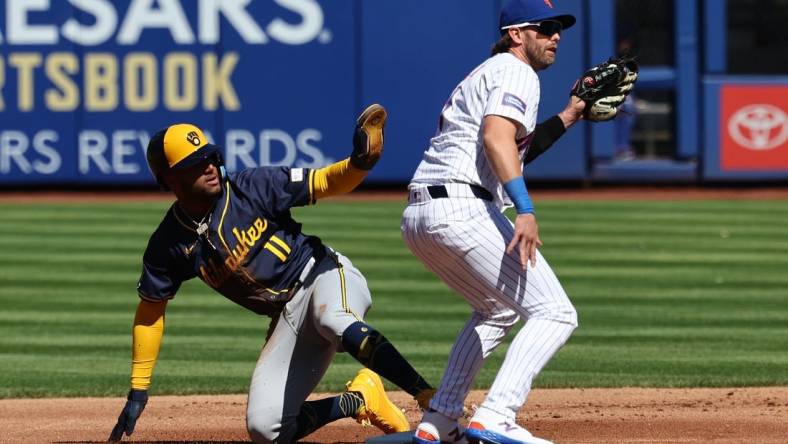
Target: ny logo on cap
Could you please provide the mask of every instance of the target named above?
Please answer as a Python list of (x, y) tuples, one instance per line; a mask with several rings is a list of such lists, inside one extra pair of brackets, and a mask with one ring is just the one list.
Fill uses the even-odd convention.
[(551, 0), (544, 0), (544, 2), (548, 7), (552, 9), (553, 8), (553, 4), (552, 4)]
[(187, 134), (186, 139), (195, 146), (199, 146), (201, 142), (199, 136), (196, 131), (192, 131)]

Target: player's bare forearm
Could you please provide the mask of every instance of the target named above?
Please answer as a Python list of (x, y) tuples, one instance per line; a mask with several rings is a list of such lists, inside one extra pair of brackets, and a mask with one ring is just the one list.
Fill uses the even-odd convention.
[(484, 149), (491, 166), (501, 183), (505, 183), (522, 175), (522, 171), (517, 152), (516, 138), (517, 125), (512, 121), (504, 117), (492, 115), (484, 118), (482, 132), (483, 130)]
[[(515, 182), (519, 180), (523, 193), (527, 193), (524, 187), (521, 167), (517, 153), (517, 146), (515, 140), (517, 128), (516, 124), (509, 119), (497, 116), (488, 116), (484, 119), (483, 134), (485, 152), (493, 170), (506, 189), (509, 181)], [(529, 211), (518, 215), (515, 221), (514, 233), (506, 249), (508, 255), (516, 250), (523, 270), (529, 260), (534, 266), (536, 261), (536, 249), (541, 243), (538, 234), (538, 228), (532, 206)], [(507, 191), (517, 207), (517, 196), (513, 196), (508, 188)], [(527, 194), (523, 194), (527, 201), (530, 207), (530, 199), (527, 198)]]
[(583, 111), (586, 105), (585, 102), (576, 96), (570, 96), (570, 99), (565, 108), (558, 115), (564, 124), (566, 130), (583, 118)]

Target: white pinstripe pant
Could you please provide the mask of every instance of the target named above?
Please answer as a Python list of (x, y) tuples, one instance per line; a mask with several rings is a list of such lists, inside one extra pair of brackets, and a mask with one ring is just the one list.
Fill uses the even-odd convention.
[[(517, 254), (507, 255), (505, 249), (513, 234), (513, 223), (491, 203), (474, 197), (432, 199), (424, 189), (410, 191), (410, 202), (404, 213), (401, 228), (405, 242), (426, 267), (466, 299), (473, 309), (473, 313), (457, 337), (439, 388), (429, 407), (451, 418), (461, 417), (464, 400), (483, 362), (500, 343), (521, 316), (526, 322), (511, 344), (504, 361), (482, 406), (512, 420), (525, 401), (534, 378), (568, 338), (577, 325), (576, 312), (546, 260), (537, 252), (537, 264), (523, 272)], [(451, 185), (455, 190), (450, 195), (465, 195), (462, 185)]]

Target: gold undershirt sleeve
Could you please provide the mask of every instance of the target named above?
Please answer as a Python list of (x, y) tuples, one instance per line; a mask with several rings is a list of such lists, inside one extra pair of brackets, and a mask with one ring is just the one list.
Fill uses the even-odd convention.
[(147, 390), (151, 383), (151, 377), (159, 351), (164, 329), (164, 316), (167, 302), (150, 302), (141, 300), (136, 311), (133, 329), (133, 346), (132, 357), (131, 388), (138, 390)]
[(314, 170), (314, 191), (316, 199), (344, 194), (353, 190), (361, 183), (368, 173), (368, 171), (361, 170), (354, 167), (350, 164), (350, 159), (348, 158), (343, 160), (319, 169)]

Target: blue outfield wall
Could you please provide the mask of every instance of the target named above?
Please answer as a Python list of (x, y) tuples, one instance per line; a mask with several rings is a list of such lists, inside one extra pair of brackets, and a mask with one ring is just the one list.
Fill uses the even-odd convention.
[[(173, 122), (193, 122), (203, 127), (214, 141), (223, 146), (229, 171), (256, 165), (277, 164), (317, 167), (349, 155), (354, 117), (370, 102), (380, 102), (391, 110), (385, 155), (368, 180), (382, 182), (409, 180), (433, 132), (440, 109), (456, 84), (485, 57), (497, 37), (496, 26), (500, 1), (414, 0), (279, 0), (265, 1), (41, 0), (3, 0), (0, 9), (0, 184), (11, 185), (58, 183), (143, 185), (152, 183), (143, 155), (151, 133)], [(562, 39), (558, 64), (542, 75), (542, 118), (559, 111), (567, 99), (567, 92), (584, 63), (581, 45), (585, 31), (583, 20)], [(568, 135), (528, 173), (531, 177), (582, 178), (587, 171), (582, 124)], [(563, 6), (582, 16), (583, 0), (565, 0)]]
[[(492, 45), (500, 36), (497, 30), (499, 1), (417, 0), (377, 0), (373, 2), (363, 2), (361, 52), (362, 102), (380, 101), (391, 110), (390, 124), (387, 128), (387, 150), (382, 161), (371, 176), (371, 180), (407, 181), (418, 164), (430, 138), (435, 132), (440, 111), (456, 85), (489, 55)], [(539, 118), (543, 120), (563, 109), (569, 98), (569, 91), (585, 64), (582, 43), (585, 36), (585, 24), (582, 20), (564, 34), (560, 42), (557, 63), (541, 74), (541, 98)], [(587, 168), (584, 143), (586, 126), (582, 123), (565, 135), (553, 149), (529, 167), (525, 174), (532, 178), (576, 179), (585, 177)], [(562, 8), (579, 17), (583, 15), (583, 0), (564, 0), (560, 2)]]
[[(496, 29), (500, 0), (0, 0), (0, 186), (43, 184), (153, 185), (143, 154), (151, 133), (174, 122), (192, 122), (203, 127), (215, 143), (222, 145), (229, 171), (257, 165), (321, 166), (349, 155), (354, 117), (369, 103), (380, 102), (390, 110), (386, 151), (368, 182), (405, 182), (410, 178), (437, 124), (438, 114), (455, 85), (486, 57), (499, 34)], [(578, 17), (578, 23), (562, 35), (556, 65), (541, 73), (540, 121), (561, 110), (568, 99), (568, 90), (583, 70), (613, 54), (613, 0), (594, 0), (596, 7), (590, 10), (590, 0), (553, 0)], [(678, 70), (670, 70), (680, 91), (678, 157), (714, 156), (714, 140), (698, 135), (696, 119), (717, 110), (697, 111), (695, 104), (701, 91), (697, 28), (692, 26), (700, 8), (679, 7), (678, 30), (693, 35), (679, 40)], [(581, 122), (525, 172), (530, 179), (590, 180), (592, 158), (612, 151), (613, 123), (589, 125)], [(717, 72), (725, 70), (718, 48), (705, 53), (706, 64)], [(707, 21), (725, 15), (706, 0), (697, 0)], [(697, 176), (703, 179), (727, 174), (710, 170), (708, 164)], [(761, 177), (759, 172), (750, 170), (732, 178)], [(788, 177), (785, 172), (769, 172), (768, 177)], [(702, 104), (717, 107), (707, 94)]]

